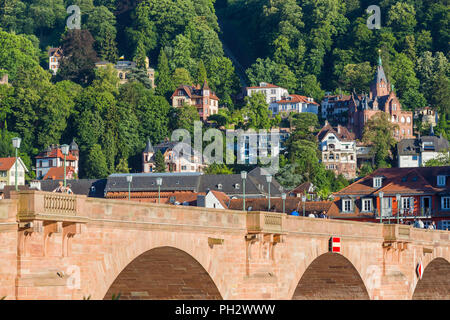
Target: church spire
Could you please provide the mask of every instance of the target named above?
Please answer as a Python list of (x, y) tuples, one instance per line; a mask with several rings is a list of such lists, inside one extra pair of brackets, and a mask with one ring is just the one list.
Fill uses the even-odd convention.
[(382, 67), (381, 51), (379, 48), (378, 53), (379, 53), (378, 60), (378, 66)]

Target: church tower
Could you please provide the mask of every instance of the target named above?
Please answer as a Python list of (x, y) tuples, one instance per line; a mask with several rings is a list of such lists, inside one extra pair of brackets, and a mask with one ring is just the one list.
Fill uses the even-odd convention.
[(370, 99), (374, 99), (375, 97), (379, 97), (389, 95), (390, 91), (390, 86), (388, 81), (385, 75), (384, 70), (382, 64), (381, 56), (379, 56), (378, 60), (378, 64), (374, 79), (370, 85)]

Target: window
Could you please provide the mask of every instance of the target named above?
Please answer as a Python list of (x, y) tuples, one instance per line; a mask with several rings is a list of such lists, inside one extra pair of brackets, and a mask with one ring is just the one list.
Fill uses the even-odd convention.
[(276, 94), (276, 90), (275, 89), (271, 89), (271, 94)]
[(442, 175), (438, 175), (437, 180), (437, 185), (440, 186), (445, 186), (446, 182), (445, 183), (446, 177)]
[(380, 188), (382, 185), (382, 177), (376, 177), (374, 178), (373, 179), (373, 187), (376, 188)]
[(339, 154), (336, 154), (336, 160), (339, 160)]
[(187, 167), (185, 166), (181, 166), (181, 170), (183, 171), (186, 170)]
[(405, 121), (405, 119), (402, 115), (401, 119), (401, 123), (404, 123)]
[(411, 122), (411, 118), (409, 117), (407, 117), (406, 120), (407, 123), (410, 123)]
[(372, 210), (372, 199), (363, 199), (362, 202), (362, 211), (367, 212), (373, 211)]
[(402, 129), (402, 133), (404, 136), (405, 133), (405, 129)]
[(342, 202), (342, 211), (345, 212), (351, 212), (353, 211), (352, 200), (350, 199), (343, 199)]
[(0, 177), (6, 177), (7, 176), (7, 172), (5, 171), (0, 171)]
[(52, 167), (53, 165), (53, 161), (51, 160), (49, 160), (49, 167)]
[(218, 184), (217, 187), (220, 191), (222, 188), (222, 184)]
[(270, 99), (271, 103), (275, 102), (276, 101), (276, 97), (271, 97)]
[(417, 161), (418, 160), (418, 156), (412, 156), (412, 160)]
[(448, 196), (444, 197), (442, 197), (441, 204), (442, 209), (450, 209), (450, 197)]

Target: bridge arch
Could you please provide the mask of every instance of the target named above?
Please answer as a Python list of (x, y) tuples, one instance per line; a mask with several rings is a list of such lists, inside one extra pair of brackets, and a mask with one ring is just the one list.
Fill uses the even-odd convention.
[(439, 257), (434, 259), (425, 267), (424, 272), (422, 278), (417, 282), (412, 298), (414, 300), (426, 300), (430, 299), (435, 300), (450, 300), (450, 262), (443, 258)]
[(105, 294), (104, 299), (111, 299), (113, 295), (118, 295), (120, 292), (120, 299), (136, 300), (181, 299), (191, 299), (214, 300), (223, 299), (216, 285), (208, 273), (196, 259), (184, 251), (171, 246), (163, 246), (151, 249), (141, 254), (130, 262), (118, 275)]
[(349, 299), (364, 300), (370, 298), (365, 285), (358, 271), (355, 267), (347, 258), (340, 254), (334, 253), (326, 253), (319, 256), (310, 263), (298, 282), (292, 297), (293, 300), (302, 300), (306, 299), (313, 300), (334, 300)]

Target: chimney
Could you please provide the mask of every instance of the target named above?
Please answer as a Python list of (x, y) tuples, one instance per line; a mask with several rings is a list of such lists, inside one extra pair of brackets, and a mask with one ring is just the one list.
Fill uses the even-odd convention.
[(338, 125), (337, 130), (338, 134), (342, 133), (341, 132), (340, 133), (341, 129), (340, 127), (342, 126)]

